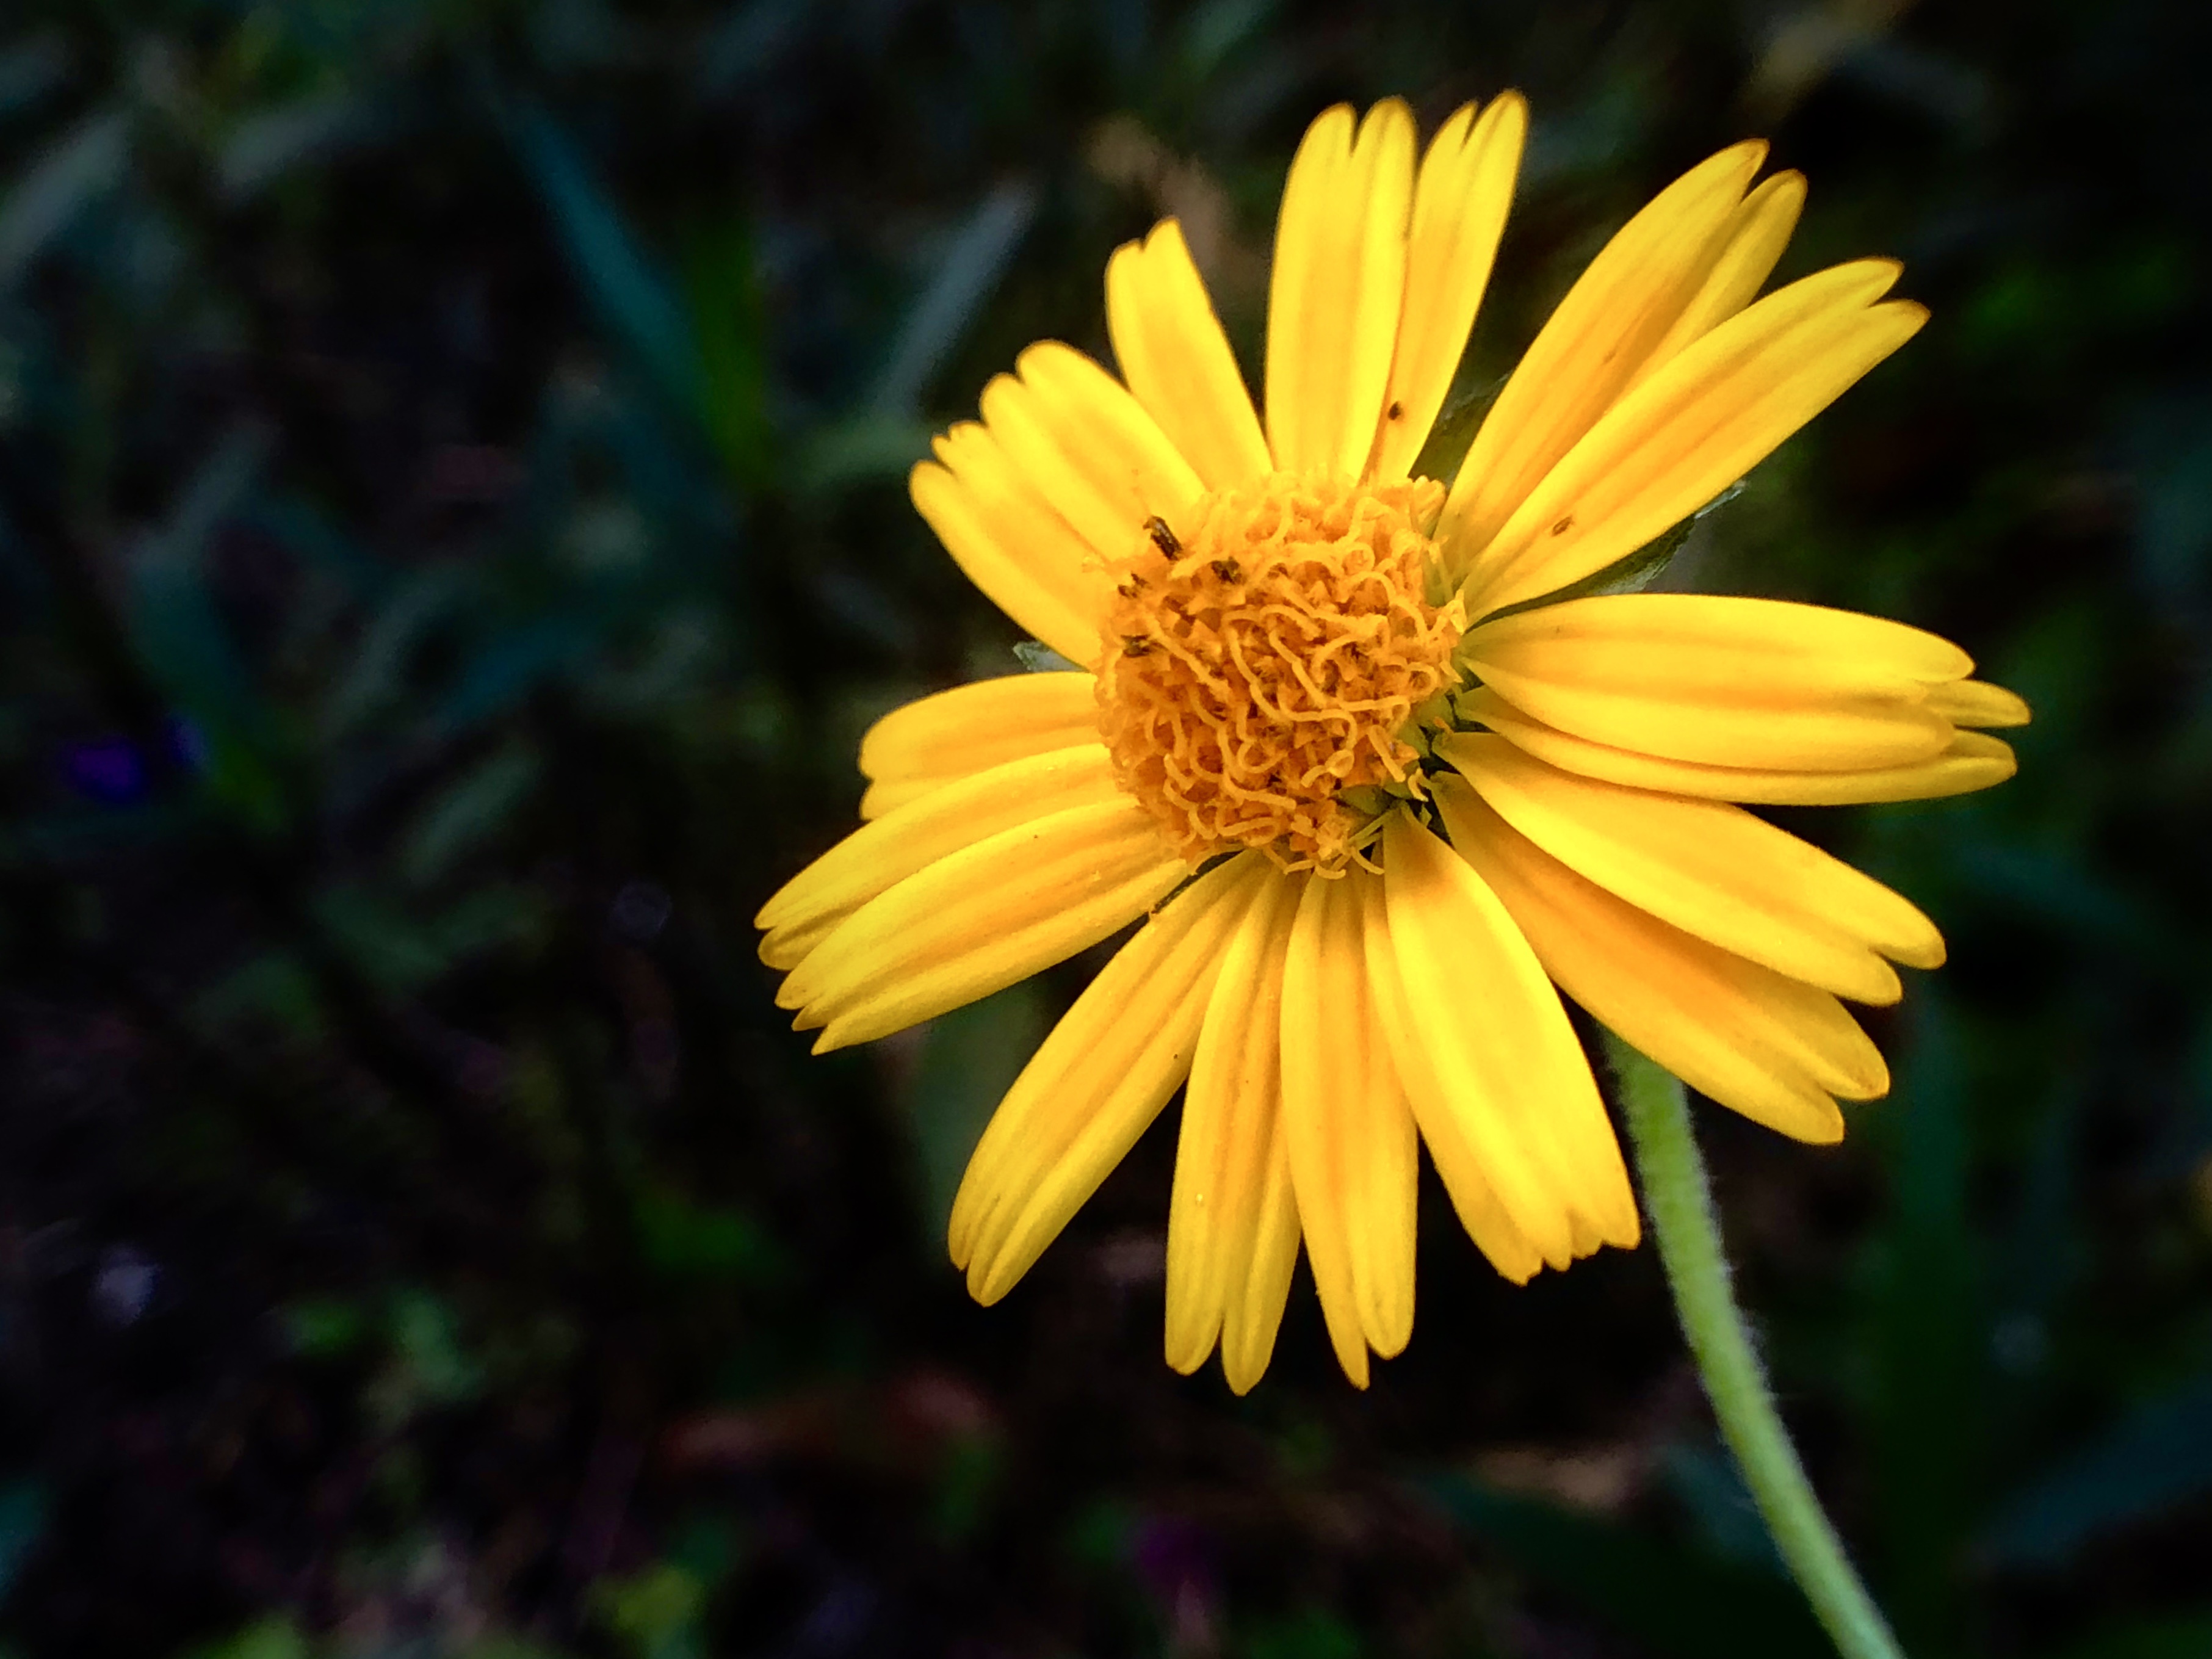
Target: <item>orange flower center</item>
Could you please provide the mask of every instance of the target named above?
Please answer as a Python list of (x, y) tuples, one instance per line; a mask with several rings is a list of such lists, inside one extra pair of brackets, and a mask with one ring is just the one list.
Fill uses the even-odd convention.
[(1328, 476), (1275, 474), (1206, 496), (1192, 510), (1183, 538), (1153, 520), (1118, 575), (1117, 596), (1104, 626), (1097, 688), (1103, 736), (1121, 785), (1154, 814), (1194, 864), (1215, 853), (1258, 847), (1286, 869), (1340, 872), (1357, 854), (1373, 815), (1344, 799), (1346, 789), (1404, 782), (1418, 753), (1401, 736), (1417, 707), (1453, 684), (1450, 658), (1462, 624), (1456, 603), (1437, 608), (1425, 597), (1437, 553), (1429, 535), (1445, 492), (1430, 479), (1371, 488)]

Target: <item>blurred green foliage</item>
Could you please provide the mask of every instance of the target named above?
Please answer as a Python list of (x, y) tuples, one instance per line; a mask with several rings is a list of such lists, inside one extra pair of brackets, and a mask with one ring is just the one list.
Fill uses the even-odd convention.
[(0, 15), (0, 1630), (15, 1654), (294, 1656), (982, 1653), (1784, 1655), (1820, 1651), (1703, 1415), (1649, 1253), (1607, 1257), (1517, 1291), (1491, 1278), (1428, 1192), (1415, 1343), (1360, 1396), (1338, 1377), (1303, 1290), (1268, 1381), (1247, 1401), (1158, 1360), (1170, 1116), (1005, 1305), (975, 1310), (942, 1258), (942, 1223), (967, 1147), (1083, 965), (871, 1050), (814, 1061), (775, 1017), (748, 919), (773, 886), (851, 822), (857, 733), (902, 696), (1012, 665), (1017, 637), (962, 581), (905, 503), (904, 470), (1028, 341), (1054, 335), (1103, 354), (1103, 260), (1165, 211), (1182, 216), (1248, 363), (1257, 362), (1273, 202), (1302, 126), (1328, 100), (1407, 93), (1425, 118), (1518, 84), (1536, 112), (1516, 216), (1460, 389), (1471, 417), (1599, 240), (1672, 173), (1752, 131), (1814, 182), (1790, 273), (1869, 251), (1899, 253), (1935, 325), (1698, 525), (1676, 567), (1704, 585), (1869, 608), (1942, 629), (2037, 706), (2014, 784), (1966, 801), (1788, 818), (1914, 895), (1946, 927), (1954, 964), (1874, 1022), (1899, 1085), (1830, 1153), (1705, 1115), (1745, 1287), (1815, 1475), (1916, 1655), (2147, 1659), (2212, 1654), (2212, 347), (2206, 313), (2212, 25), (2185, 0), (1307, 4), (1288, 0), (19, 0)]

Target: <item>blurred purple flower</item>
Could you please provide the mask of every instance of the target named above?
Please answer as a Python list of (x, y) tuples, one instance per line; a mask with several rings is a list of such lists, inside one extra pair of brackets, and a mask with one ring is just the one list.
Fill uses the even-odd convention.
[[(152, 787), (156, 769), (139, 744), (123, 735), (108, 735), (64, 746), (61, 765), (69, 784), (79, 793), (106, 805), (131, 805), (145, 798)], [(163, 718), (156, 760), (160, 769), (198, 774), (206, 770), (210, 751), (204, 730), (187, 716), (173, 714)]]
[(110, 737), (65, 746), (63, 757), (63, 769), (71, 786), (80, 793), (105, 805), (125, 806), (143, 798), (148, 789), (148, 769), (137, 746), (125, 738)]

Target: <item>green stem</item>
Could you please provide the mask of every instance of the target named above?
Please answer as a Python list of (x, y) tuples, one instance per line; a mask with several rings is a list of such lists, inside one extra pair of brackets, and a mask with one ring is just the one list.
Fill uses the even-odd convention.
[(1695, 1143), (1682, 1085), (1658, 1065), (1608, 1033), (1607, 1042), (1634, 1148), (1646, 1206), (1685, 1335), (1726, 1441), (1778, 1547), (1840, 1654), (1847, 1659), (1903, 1659), (1894, 1637), (1857, 1576), (1813, 1489), (1780, 1419), (1741, 1311), (1735, 1300), (1703, 1159)]

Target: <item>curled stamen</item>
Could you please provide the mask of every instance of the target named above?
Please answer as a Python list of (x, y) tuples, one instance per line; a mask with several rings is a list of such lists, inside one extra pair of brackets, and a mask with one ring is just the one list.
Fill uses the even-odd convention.
[(1386, 782), (1407, 788), (1420, 753), (1401, 736), (1417, 707), (1454, 682), (1449, 658), (1461, 629), (1457, 609), (1427, 605), (1425, 582), (1436, 553), (1420, 526), (1433, 523), (1443, 489), (1425, 479), (1366, 490), (1339, 478), (1273, 475), (1205, 499), (1189, 517), (1187, 543), (1159, 520), (1148, 520), (1121, 580), (1105, 636), (1123, 643), (1099, 663), (1101, 729), (1122, 785), (1152, 811), (1194, 861), (1239, 844), (1260, 848), (1284, 868), (1337, 876), (1364, 856), (1374, 818), (1343, 799), (1346, 789)]

